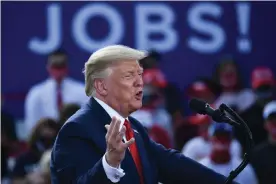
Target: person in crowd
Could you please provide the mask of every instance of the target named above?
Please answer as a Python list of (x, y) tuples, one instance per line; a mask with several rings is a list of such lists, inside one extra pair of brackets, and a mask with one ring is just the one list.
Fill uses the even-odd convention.
[(85, 65), (86, 93), (91, 99), (66, 122), (59, 132), (52, 150), (50, 167), (51, 171), (51, 180), (53, 184), (64, 183), (117, 183), (124, 184), (159, 183), (206, 183), (219, 184), (225, 182), (225, 177), (184, 156), (184, 155), (173, 149), (167, 149), (163, 146), (152, 141), (149, 137), (145, 129), (138, 120), (129, 115), (142, 107), (143, 91), (143, 80), (142, 76), (143, 70), (138, 61), (145, 56), (145, 53), (122, 45), (110, 45), (95, 51), (89, 58)]
[(33, 126), (32, 132), (29, 138), (29, 149), (18, 157), (16, 158), (15, 165), (10, 174), (12, 182), (12, 184), (22, 184), (27, 180), (25, 180), (27, 176), (33, 172), (33, 171), (37, 169), (37, 165), (44, 151), (51, 148), (54, 142), (54, 140), (58, 132), (59, 128), (59, 126), (55, 120), (48, 118), (43, 118), (38, 121), (34, 127)]
[(259, 182), (259, 184), (275, 184), (276, 182), (276, 102), (275, 100), (270, 102), (269, 102), (265, 107), (263, 111), (263, 117), (265, 121), (265, 122), (264, 126), (269, 135), (267, 140), (260, 144), (255, 147), (252, 153), (252, 155), (250, 159), (252, 165), (256, 172)]
[[(182, 119), (182, 113), (183, 109), (182, 104), (182, 99), (180, 89), (173, 83), (169, 81), (167, 81), (165, 87), (164, 85), (163, 91), (165, 99), (165, 107), (167, 111), (168, 112), (169, 112), (172, 118), (173, 122), (175, 122)], [(161, 69), (160, 71), (161, 54), (154, 50), (151, 50), (148, 55), (144, 58), (140, 60), (140, 63), (142, 67), (146, 70), (150, 70), (154, 72), (156, 69), (158, 73), (162, 73)]]
[(62, 107), (60, 111), (59, 120), (58, 122), (60, 126), (64, 126), (62, 125), (74, 114), (80, 109), (80, 106), (77, 104), (72, 103), (70, 104), (66, 104)]
[(1, 108), (2, 106), (1, 113), (1, 178), (2, 182), (9, 181), (9, 177), (8, 175), (9, 171), (13, 168), (14, 164), (14, 161), (16, 157), (27, 149), (27, 146), (25, 142), (18, 139), (16, 129), (16, 124), (14, 118), (11, 114), (4, 110), (3, 106), (4, 102), (4, 98), (1, 94)]
[(50, 168), (51, 155), (51, 151), (53, 150), (47, 150), (42, 156), (42, 157), (39, 164), (40, 166), (40, 170), (45, 182), (45, 184), (51, 184)]
[[(198, 136), (198, 129), (200, 129), (199, 125), (203, 125), (207, 122), (210, 123), (207, 116), (196, 116), (193, 111), (193, 113), (188, 113), (191, 114), (177, 123), (175, 121), (174, 128), (174, 134), (175, 148), (181, 151), (183, 147), (186, 143), (186, 142), (194, 137)], [(192, 82), (187, 88), (185, 96), (190, 100), (194, 98), (197, 98), (205, 101), (210, 104), (213, 104), (217, 96), (219, 95), (220, 91), (220, 86), (210, 79), (205, 77), (199, 77), (199, 78)]]
[[(256, 96), (256, 101), (245, 111), (241, 113), (240, 114), (241, 118), (247, 123), (253, 135), (253, 139), (255, 143), (255, 145), (257, 145), (267, 140), (267, 132), (265, 129), (263, 115), (263, 109), (266, 104), (274, 99), (276, 94), (275, 81), (274, 75), (270, 68), (261, 66), (263, 67), (256, 67), (252, 72), (251, 79), (252, 89), (253, 89)], [(243, 145), (245, 145), (243, 133), (241, 132), (237, 132), (237, 137)]]
[(214, 104), (217, 98), (221, 93), (221, 89), (222, 90), (220, 85), (212, 79), (205, 77), (199, 77), (189, 85), (186, 91), (186, 95), (188, 98), (188, 100), (191, 100), (193, 98), (201, 99), (209, 104)]
[[(225, 176), (229, 176), (230, 172), (238, 167), (238, 165), (242, 162), (241, 158), (231, 155), (231, 146), (233, 139), (233, 132), (232, 128), (229, 124), (223, 123), (214, 123), (210, 126), (209, 131), (211, 146), (211, 150), (210, 154), (198, 162), (209, 168)], [(242, 184), (258, 184), (255, 172), (249, 163), (234, 180)]]
[(26, 129), (28, 133), (40, 118), (48, 117), (53, 119), (58, 120), (59, 112), (63, 104), (71, 103), (75, 103), (81, 105), (89, 99), (85, 96), (84, 89), (84, 83), (80, 82), (68, 77), (68, 56), (63, 50), (59, 49), (60, 50), (55, 51), (48, 56), (47, 66), (47, 70), (49, 74), (49, 78), (42, 82), (32, 87), (29, 91), (26, 98), (25, 105), (25, 117)]
[[(197, 114), (197, 115), (192, 116), (190, 122), (195, 123), (198, 125), (198, 136), (193, 138), (187, 142), (184, 146), (182, 150), (182, 153), (186, 156), (194, 160), (198, 161), (210, 155), (211, 153), (211, 138), (208, 132), (210, 125), (212, 122), (210, 118), (208, 116), (202, 115)], [(233, 139), (231, 142), (230, 148), (230, 152), (233, 157), (237, 157), (240, 158), (242, 153), (242, 149), (241, 146), (237, 140)], [(199, 120), (202, 119), (201, 121)]]
[(161, 71), (158, 70), (146, 69), (143, 74), (144, 87), (143, 94), (143, 107), (130, 115), (139, 120), (146, 129), (147, 127), (150, 137), (157, 142), (168, 148), (172, 148), (172, 122), (171, 117), (164, 107), (164, 103), (165, 101), (163, 93), (163, 89), (166, 87), (167, 83)]
[(159, 63), (161, 59), (161, 54), (159, 53), (155, 50), (150, 50), (152, 51), (149, 51), (148, 55), (140, 60), (140, 64), (143, 66), (144, 70), (151, 69), (159, 68)]
[(9, 114), (1, 110), (1, 180), (6, 179), (7, 179), (8, 176), (8, 172), (10, 168), (9, 163), (10, 157), (13, 156), (15, 152), (19, 151), (17, 144), (16, 145), (17, 138), (15, 130), (15, 125), (13, 117)]
[(4, 128), (3, 134), (5, 132), (6, 134), (6, 136), (10, 136), (8, 138), (12, 141), (18, 141), (16, 130), (16, 125), (14, 117), (8, 112), (4, 109), (5, 98), (1, 93), (1, 127)]
[(50, 164), (51, 152), (51, 148), (50, 150), (46, 150), (41, 157), (41, 158), (38, 164), (38, 169), (29, 174), (26, 178), (26, 184), (51, 184), (50, 169)]
[(241, 75), (240, 74), (237, 63), (230, 57), (226, 56), (221, 58), (221, 60), (218, 64), (214, 73), (213, 78), (216, 82), (220, 84), (222, 88), (222, 92), (215, 102), (213, 107), (217, 108), (223, 103), (230, 106), (233, 109), (240, 113), (244, 111), (252, 105), (255, 101), (255, 96), (252, 90), (250, 89), (245, 89), (242, 83)]
[[(166, 88), (167, 83), (161, 71), (158, 70), (146, 69), (143, 74), (144, 87), (143, 92), (143, 105), (144, 106), (130, 115), (139, 120), (141, 119), (144, 126), (149, 129), (153, 128), (153, 126), (162, 129), (168, 133), (170, 137), (171, 141), (173, 136), (172, 127), (172, 120), (170, 115), (166, 110), (164, 107), (165, 99), (164, 100), (163, 90), (165, 86)], [(147, 117), (151, 117), (151, 119), (147, 119), (145, 122), (143, 116)], [(151, 115), (146, 115), (144, 114), (148, 113)]]

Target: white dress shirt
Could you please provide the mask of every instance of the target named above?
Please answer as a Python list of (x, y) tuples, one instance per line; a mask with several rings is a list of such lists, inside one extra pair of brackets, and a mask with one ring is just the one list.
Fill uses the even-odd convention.
[(236, 110), (240, 112), (242, 112), (249, 108), (256, 100), (256, 96), (252, 90), (250, 89), (244, 89), (238, 92), (223, 92), (216, 100), (214, 104), (214, 108), (219, 108), (219, 106), (223, 103), (225, 103), (227, 105), (232, 106), (237, 108)]
[[(115, 183), (119, 182), (121, 177), (123, 177), (125, 174), (123, 169), (119, 166), (119, 168), (115, 168), (109, 165), (106, 160), (105, 155), (104, 155), (102, 159), (102, 161), (103, 167), (108, 179)], [(109, 115), (111, 118), (115, 116), (115, 117), (121, 121), (120, 130), (123, 125), (126, 118), (124, 118), (117, 112), (112, 108), (102, 101), (94, 97), (94, 98), (104, 109)], [(124, 141), (126, 141), (125, 135), (123, 138)]]
[(139, 120), (139, 121), (144, 127), (149, 128), (156, 124), (161, 127), (165, 129), (168, 133), (171, 139), (173, 138), (172, 122), (171, 117), (167, 111), (165, 109), (161, 108), (157, 108), (153, 110), (144, 109), (142, 108), (132, 113), (131, 116), (132, 117)]
[[(235, 169), (241, 163), (241, 159), (236, 157), (232, 157), (229, 163), (223, 164), (217, 164), (213, 162), (212, 161), (209, 157), (207, 157), (203, 159), (198, 162), (216, 172), (228, 177), (231, 171)], [(251, 165), (249, 163), (234, 180), (235, 181), (241, 184), (256, 184), (258, 183), (257, 178), (253, 169)]]
[[(56, 81), (50, 78), (38, 84), (37, 84), (31, 88), (27, 95), (25, 103), (25, 127), (28, 134), (32, 128), (37, 122), (40, 119), (45, 117), (52, 118), (57, 120), (59, 117), (59, 111), (57, 101), (57, 85)], [(84, 84), (75, 80), (67, 78), (62, 81), (61, 88), (62, 100), (63, 104), (74, 103), (81, 105), (86, 102), (88, 98), (85, 93), (85, 89)]]
[[(209, 155), (211, 151), (211, 146), (210, 142), (203, 139), (203, 138), (199, 136), (194, 138), (193, 138), (187, 142), (184, 146), (182, 150), (182, 153), (186, 156), (196, 161), (197, 161), (208, 156), (210, 156)], [(231, 155), (235, 157), (241, 158), (242, 154), (242, 149), (240, 143), (236, 140), (235, 139), (231, 142), (230, 149)]]

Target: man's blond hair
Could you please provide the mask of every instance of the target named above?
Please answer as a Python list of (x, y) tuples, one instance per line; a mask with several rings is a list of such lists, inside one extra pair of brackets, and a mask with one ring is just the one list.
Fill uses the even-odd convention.
[(126, 46), (120, 45), (112, 45), (100, 49), (93, 53), (85, 64), (85, 67), (83, 72), (85, 76), (85, 91), (87, 96), (95, 96), (94, 80), (98, 78), (104, 78), (110, 75), (112, 71), (109, 67), (113, 64), (111, 63), (130, 60), (137, 60), (137, 61), (145, 57), (146, 56), (145, 52), (140, 51)]

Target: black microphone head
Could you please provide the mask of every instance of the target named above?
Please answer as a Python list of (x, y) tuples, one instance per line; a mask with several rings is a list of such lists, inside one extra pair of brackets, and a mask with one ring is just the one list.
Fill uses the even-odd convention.
[(206, 114), (206, 107), (207, 103), (201, 100), (197, 99), (192, 99), (191, 101), (190, 99), (189, 106), (193, 111), (194, 111), (200, 114)]

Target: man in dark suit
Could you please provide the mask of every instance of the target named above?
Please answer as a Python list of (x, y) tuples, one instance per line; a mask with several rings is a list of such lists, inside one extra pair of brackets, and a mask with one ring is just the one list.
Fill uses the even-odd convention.
[(86, 104), (70, 118), (66, 122), (61, 129), (58, 135), (53, 148), (51, 160), (51, 169), (52, 183), (57, 184), (79, 183), (82, 184), (103, 184), (110, 183), (131, 184), (156, 184), (159, 182), (166, 183), (205, 184), (224, 184), (225, 177), (187, 158), (180, 153), (174, 150), (169, 150), (151, 140), (140, 123), (128, 115), (142, 107), (142, 90), (143, 86), (142, 75), (142, 69), (137, 61), (145, 56), (144, 53), (124, 46), (116, 45), (103, 48), (93, 53), (85, 65), (86, 94), (91, 97), (88, 103)]

